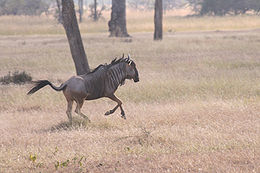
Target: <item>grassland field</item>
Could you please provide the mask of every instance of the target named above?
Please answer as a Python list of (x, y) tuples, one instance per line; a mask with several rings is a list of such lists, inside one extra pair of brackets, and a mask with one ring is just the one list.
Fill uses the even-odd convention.
[[(259, 16), (195, 17), (176, 17), (172, 12), (167, 12), (164, 17), (164, 37), (162, 41), (153, 42), (153, 12), (127, 12), (127, 27), (131, 38), (108, 38), (107, 28), (108, 14), (100, 21), (96, 23), (86, 18), (80, 27), (85, 48), (90, 66), (94, 68), (101, 63), (108, 63), (114, 58), (129, 53), (136, 62), (140, 77), (140, 82), (127, 81), (125, 85), (119, 88), (116, 94), (123, 102), (127, 120), (120, 118), (120, 110), (108, 117), (104, 116), (105, 112), (115, 106), (114, 102), (104, 98), (98, 100), (85, 102), (82, 110), (93, 122), (88, 123), (74, 113), (72, 127), (68, 123), (68, 119), (65, 112), (66, 108), (66, 102), (63, 94), (46, 87), (31, 96), (25, 95), (32, 85), (0, 85), (0, 172), (230, 172), (260, 172), (260, 20)], [(52, 17), (2, 16), (0, 20), (0, 76), (4, 76), (10, 71), (25, 71), (31, 74), (34, 80), (47, 79), (58, 85), (76, 73), (67, 40), (62, 27)]]

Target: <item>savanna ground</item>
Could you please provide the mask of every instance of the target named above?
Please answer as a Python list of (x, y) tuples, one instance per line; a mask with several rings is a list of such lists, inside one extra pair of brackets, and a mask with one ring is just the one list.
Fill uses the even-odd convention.
[[(105, 118), (104, 113), (116, 104), (107, 99), (85, 102), (82, 111), (93, 121), (89, 124), (73, 113), (73, 125), (69, 126), (67, 117), (65, 113), (66, 103), (62, 93), (56, 92), (49, 87), (44, 88), (30, 97), (25, 95), (32, 85), (0, 85), (0, 172), (186, 172), (260, 172), (260, 29), (260, 16), (217, 17), (187, 18), (175, 17), (168, 13), (164, 19), (164, 40), (157, 42), (152, 41), (153, 32), (152, 14), (128, 13), (128, 28), (131, 38), (108, 38), (106, 18), (96, 24), (86, 19), (84, 24), (81, 24), (82, 35), (89, 62), (92, 68), (102, 63), (110, 62), (114, 57), (120, 56), (124, 53), (130, 53), (135, 61), (140, 72), (140, 83), (127, 81), (125, 85), (119, 88), (116, 94), (123, 102), (127, 120), (120, 119), (120, 110)], [(0, 76), (6, 75), (9, 71), (24, 70), (32, 75), (34, 80), (47, 79), (58, 85), (76, 73), (69, 49), (68, 43), (61, 26), (57, 25), (53, 19), (45, 17), (21, 17), (5, 16), (0, 18)]]

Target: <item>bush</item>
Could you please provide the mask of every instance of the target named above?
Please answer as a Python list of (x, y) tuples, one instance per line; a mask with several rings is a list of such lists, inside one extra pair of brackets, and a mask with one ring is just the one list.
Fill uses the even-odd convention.
[(22, 72), (16, 71), (11, 74), (11, 72), (10, 72), (6, 75), (0, 78), (0, 82), (5, 85), (12, 83), (17, 84), (22, 84), (27, 83), (32, 81), (32, 77), (24, 71)]

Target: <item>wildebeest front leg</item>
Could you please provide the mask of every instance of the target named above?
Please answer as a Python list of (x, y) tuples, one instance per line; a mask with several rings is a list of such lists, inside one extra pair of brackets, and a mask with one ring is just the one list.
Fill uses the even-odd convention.
[(106, 112), (105, 115), (109, 115), (113, 113), (117, 110), (118, 107), (120, 107), (121, 113), (121, 117), (125, 119), (126, 119), (124, 111), (122, 107), (122, 103), (114, 94), (108, 97), (109, 98), (114, 101), (118, 103), (117, 104), (113, 109)]

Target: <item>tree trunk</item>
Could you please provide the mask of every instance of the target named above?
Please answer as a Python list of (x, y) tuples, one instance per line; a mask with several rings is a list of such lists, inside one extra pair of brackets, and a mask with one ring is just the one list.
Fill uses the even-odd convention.
[(83, 8), (83, 0), (78, 0), (79, 12), (79, 20), (80, 24), (82, 21), (83, 11), (84, 13)]
[(81, 37), (76, 17), (75, 13), (74, 4), (73, 0), (62, 0), (62, 9), (63, 25), (66, 32), (66, 33), (70, 47), (71, 52), (72, 56), (76, 69), (77, 75), (85, 74), (86, 73), (90, 71), (87, 59)]
[(154, 32), (154, 40), (162, 40), (163, 36), (162, 23), (163, 17), (163, 13), (162, 0), (155, 0), (155, 6), (154, 21), (154, 27), (155, 25)]
[(127, 33), (126, 22), (126, 0), (112, 0), (112, 5), (111, 18), (109, 22), (108, 23), (110, 35), (112, 37), (129, 37), (129, 34)]

